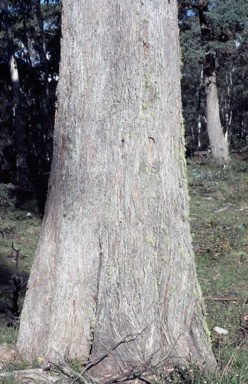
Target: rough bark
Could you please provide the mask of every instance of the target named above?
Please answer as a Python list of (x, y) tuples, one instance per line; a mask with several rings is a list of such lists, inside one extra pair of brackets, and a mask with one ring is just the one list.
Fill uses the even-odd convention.
[(53, 159), (48, 200), (36, 257), (32, 268), (21, 321), (17, 347), (24, 358), (31, 359), (37, 355), (55, 362), (66, 358), (93, 359), (105, 353), (125, 338), (135, 340), (121, 344), (96, 366), (92, 374), (102, 378), (138, 367), (196, 363), (216, 367), (208, 339), (200, 290), (197, 281), (189, 231), (187, 194), (181, 113), (179, 51), (176, 2), (160, 0), (146, 1), (101, 0), (97, 2), (65, 0), (63, 5), (62, 42), (62, 57), (58, 90), (58, 108), (55, 126)]

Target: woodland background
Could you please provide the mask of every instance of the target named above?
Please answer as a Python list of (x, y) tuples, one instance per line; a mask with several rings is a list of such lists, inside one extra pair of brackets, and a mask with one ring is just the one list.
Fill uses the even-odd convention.
[[(16, 0), (14, 1), (1, 1), (0, 10), (0, 178), (1, 188), (5, 188), (3, 184), (13, 183), (15, 190), (38, 194), (41, 214), (43, 212), (52, 154), (53, 123), (56, 106), (56, 88), (59, 76), (61, 21), (61, 0), (28, 0), (24, 1)], [(181, 82), (187, 156), (191, 156), (196, 151), (206, 150), (209, 146), (209, 141), (206, 126), (205, 108), (206, 104), (203, 79), (204, 58), (207, 51), (214, 54), (222, 127), (230, 146), (230, 151), (239, 149), (240, 146), (246, 146), (248, 141), (248, 77), (247, 73), (248, 51), (247, 1), (241, 0), (205, 1), (205, 13), (208, 24), (207, 38), (202, 39), (198, 8), (202, 1), (178, 1), (180, 34), (182, 57), (182, 77)], [(11, 69), (11, 60), (15, 69)]]
[[(222, 373), (221, 377), (204, 377), (196, 372), (180, 372), (168, 382), (187, 383), (247, 383), (247, 248), (247, 193), (248, 103), (248, 55), (247, 0), (206, 1), (206, 15), (209, 27), (207, 41), (202, 39), (197, 7), (203, 2), (199, 0), (178, 1), (182, 62), (182, 76), (181, 81), (189, 187), (191, 199), (191, 227), (198, 274), (207, 308), (207, 318), (215, 354)], [(10, 303), (13, 292), (13, 280), (9, 286), (11, 274), (22, 276), (20, 308), (23, 298), (27, 279), (40, 232), (41, 218), (43, 214), (52, 155), (53, 126), (56, 109), (56, 88), (59, 77), (61, 24), (61, 1), (40, 0), (8, 1), (0, 0), (0, 216), (1, 220), (0, 235), (2, 239), (0, 251), (0, 282), (1, 300)], [(220, 168), (208, 159), (197, 156), (209, 148), (205, 110), (206, 104), (203, 77), (205, 51), (214, 53), (215, 58), (221, 122), (229, 144), (229, 150), (232, 155), (230, 165)], [(16, 338), (16, 329), (12, 327), (7, 328), (5, 318), (1, 317), (1, 342), (12, 343)], [(212, 332), (215, 325), (223, 327), (229, 331), (227, 338)], [(72, 363), (73, 370), (81, 371), (77, 361)]]

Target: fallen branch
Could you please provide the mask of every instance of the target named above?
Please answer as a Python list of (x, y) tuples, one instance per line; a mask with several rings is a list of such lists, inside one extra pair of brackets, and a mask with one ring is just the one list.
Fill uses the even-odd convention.
[(32, 381), (33, 382), (49, 384), (68, 384), (70, 379), (59, 376), (49, 375), (42, 370), (41, 368), (36, 368), (38, 369), (17, 370), (12, 372), (2, 372), (0, 373), (0, 377), (14, 377), (19, 383), (27, 381), (27, 379)]
[(14, 244), (13, 242), (12, 244), (12, 248), (16, 253), (16, 263), (15, 267), (16, 271), (16, 275), (18, 275), (19, 259), (20, 249), (15, 249)]
[(223, 297), (225, 298), (209, 297), (203, 297), (204, 300), (209, 301), (239, 301), (240, 299), (235, 297), (233, 298), (229, 298)]
[[(71, 384), (75, 383), (78, 378), (80, 378), (82, 379), (84, 373), (94, 366), (98, 365), (101, 361), (102, 361), (113, 351), (121, 345), (124, 344), (134, 341), (152, 324), (147, 325), (142, 331), (136, 334), (132, 335), (128, 335), (118, 342), (105, 353), (96, 358), (88, 363), (82, 371), (72, 380)], [(85, 384), (85, 380), (83, 380), (84, 382)]]

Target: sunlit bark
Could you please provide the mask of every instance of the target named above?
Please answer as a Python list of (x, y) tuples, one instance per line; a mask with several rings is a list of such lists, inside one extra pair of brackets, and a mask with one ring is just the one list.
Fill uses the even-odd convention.
[(197, 281), (189, 232), (188, 209), (180, 92), (180, 60), (176, 2), (160, 0), (142, 2), (127, 0), (101, 0), (94, 2), (65, 0), (63, 5), (62, 54), (58, 92), (58, 108), (55, 125), (53, 160), (48, 201), (36, 257), (32, 269), (22, 315), (18, 343), (18, 348), (23, 357), (30, 360), (37, 355), (52, 361), (76, 358), (85, 361), (95, 359), (115, 347), (112, 352), (91, 370), (91, 374), (101, 379), (137, 368), (147, 370), (153, 366), (161, 367), (195, 363), (215, 368), (215, 362), (208, 339), (201, 296)]

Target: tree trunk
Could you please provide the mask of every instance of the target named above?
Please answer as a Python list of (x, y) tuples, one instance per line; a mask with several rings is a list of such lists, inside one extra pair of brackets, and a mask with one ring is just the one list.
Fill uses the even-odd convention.
[(15, 136), (16, 167), (17, 169), (17, 181), (21, 181), (26, 174), (27, 167), (26, 163), (25, 140), (25, 129), (23, 116), (22, 109), (22, 99), (18, 68), (16, 59), (15, 58), (15, 50), (13, 38), (13, 34), (12, 27), (8, 11), (8, 5), (7, 1), (2, 1), (2, 11), (4, 12), (5, 20), (5, 25), (7, 40), (8, 54), (10, 73), (10, 77), (12, 89), (13, 101), (13, 125)]
[(230, 159), (229, 157), (228, 144), (223, 132), (220, 119), (219, 106), (218, 94), (216, 80), (216, 74), (214, 70), (211, 75), (205, 77), (206, 106), (207, 127), (210, 144), (212, 156), (218, 165), (224, 165), (228, 163)]
[(17, 347), (25, 360), (40, 356), (53, 361), (61, 361), (66, 358), (85, 360), (97, 358), (111, 349), (116, 348), (92, 370), (92, 374), (100, 378), (129, 371), (135, 367), (143, 369), (153, 366), (169, 366), (196, 363), (216, 367), (208, 339), (200, 290), (197, 281), (189, 232), (188, 211), (183, 134), (181, 114), (179, 48), (176, 2), (160, 0), (150, 2), (114, 0), (91, 2), (65, 0), (63, 4), (62, 43), (62, 57), (58, 90), (58, 108), (55, 125), (53, 159), (48, 200), (36, 257), (32, 269), (22, 315)]
[(44, 30), (44, 19), (42, 13), (40, 4), (40, 0), (36, 0), (36, 16), (37, 18), (40, 31), (39, 46), (39, 50), (41, 63), (43, 67), (44, 73), (44, 74), (45, 95), (46, 95), (44, 102), (44, 112), (47, 114), (49, 110), (49, 103), (50, 99), (49, 90), (48, 73), (47, 56), (46, 44)]
[(205, 16), (205, 12), (208, 12), (209, 2), (206, 0), (200, 0), (197, 6), (201, 31), (201, 36), (202, 44), (205, 45), (204, 79), (205, 84), (206, 104), (207, 128), (212, 154), (212, 156), (218, 165), (224, 165), (228, 163), (230, 159), (229, 156), (228, 145), (223, 132), (221, 124), (219, 108), (218, 92), (216, 80), (215, 59), (215, 53), (211, 52), (208, 44), (213, 40), (213, 33), (212, 28)]

